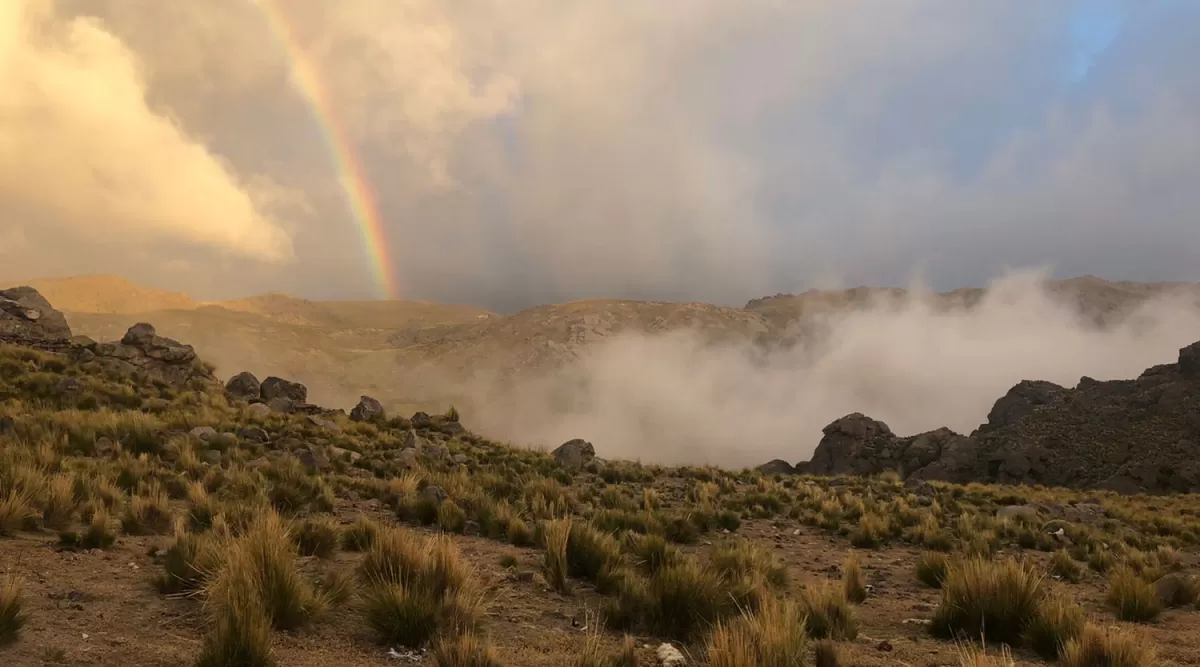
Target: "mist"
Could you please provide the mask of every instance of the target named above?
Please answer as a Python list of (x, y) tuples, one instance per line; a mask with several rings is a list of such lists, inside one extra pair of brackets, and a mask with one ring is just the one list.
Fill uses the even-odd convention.
[(911, 291), (906, 297), (833, 314), (814, 322), (816, 334), (790, 349), (763, 350), (752, 344), (711, 344), (695, 331), (682, 330), (659, 335), (626, 334), (585, 349), (579, 361), (562, 371), (500, 391), (476, 387), (472, 411), (464, 417), (470, 426), (488, 435), (549, 448), (577, 436), (593, 442), (600, 457), (668, 464), (714, 464), (733, 467), (754, 466), (779, 457), (792, 463), (809, 460), (828, 422), (856, 411), (885, 422), (899, 435), (910, 435), (944, 426), (966, 435), (983, 422), (995, 401), (1021, 380), (1047, 380), (1072, 388), (1084, 375), (1098, 380), (1133, 379), (1152, 366), (1176, 361), (1178, 349), (1200, 339), (1200, 302), (1195, 291), (1157, 296), (1103, 329), (1043, 288), (1043, 272), (1019, 272), (1000, 277), (975, 308), (946, 310), (929, 291)]

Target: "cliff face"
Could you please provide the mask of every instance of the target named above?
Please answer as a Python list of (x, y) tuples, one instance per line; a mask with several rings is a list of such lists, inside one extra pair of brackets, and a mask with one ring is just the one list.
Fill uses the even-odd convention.
[(967, 437), (943, 429), (910, 437), (898, 437), (884, 424), (857, 413), (837, 420), (824, 430), (824, 437), (804, 471), (815, 474), (870, 474), (892, 469), (909, 478), (965, 482), (975, 481), (1109, 489), (1126, 493), (1200, 492), (1200, 341), (1180, 350), (1178, 362), (1150, 368), (1136, 379), (1101, 382), (1085, 378), (1073, 389), (1047, 382), (1027, 381), (1018, 384), (996, 402), (986, 422)]

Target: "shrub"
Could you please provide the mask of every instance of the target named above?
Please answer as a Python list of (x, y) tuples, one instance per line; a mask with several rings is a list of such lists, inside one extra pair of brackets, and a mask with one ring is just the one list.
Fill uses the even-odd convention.
[(1063, 667), (1152, 667), (1158, 665), (1153, 644), (1139, 640), (1131, 635), (1119, 630), (1111, 629), (1107, 630), (1088, 624), (1079, 636), (1067, 642), (1063, 648), (1060, 660)]
[(663, 567), (678, 561), (681, 557), (681, 552), (663, 537), (658, 535), (640, 535), (632, 532), (626, 534), (625, 541), (628, 550), (633, 556), (635, 564), (647, 574), (653, 574)]
[(925, 552), (920, 555), (916, 568), (917, 579), (931, 588), (941, 588), (951, 559), (945, 554), (938, 552)]
[(326, 602), (300, 574), (296, 562), (297, 552), (292, 537), (280, 517), (272, 511), (261, 515), (244, 535), (236, 540), (229, 551), (225, 566), (209, 588), (219, 590), (225, 586), (246, 586), (256, 592), (272, 624), (276, 629), (287, 630), (303, 626), (327, 607)]
[(9, 574), (0, 583), (0, 646), (11, 644), (19, 638), (20, 632), (28, 617), (23, 611), (23, 595), (21, 581)]
[(566, 546), (566, 559), (569, 576), (600, 582), (620, 566), (621, 558), (620, 544), (611, 535), (599, 531), (584, 522), (575, 522), (569, 529)]
[(162, 534), (170, 530), (173, 518), (169, 507), (167, 495), (157, 487), (144, 494), (138, 494), (133, 496), (126, 508), (121, 521), (123, 531), (130, 535)]
[(1040, 574), (1010, 559), (998, 563), (980, 558), (972, 558), (951, 564), (943, 581), (941, 601), (932, 621), (931, 630), (935, 636), (950, 638), (963, 634), (972, 638), (986, 635), (988, 640), (1013, 644), (1018, 643), (1031, 623), (1036, 619), (1045, 595), (1044, 581)]
[(825, 582), (820, 584), (805, 586), (799, 596), (799, 602), (807, 618), (806, 628), (809, 635), (815, 639), (853, 640), (857, 637), (858, 625), (854, 610), (846, 598), (844, 589), (833, 582)]
[(616, 608), (609, 608), (606, 620), (610, 625), (619, 627), (627, 623), (638, 623), (652, 633), (667, 637), (686, 641), (695, 639), (716, 622), (737, 612), (737, 604), (722, 573), (710, 566), (702, 566), (692, 558), (684, 558), (679, 562), (663, 567), (647, 579), (628, 578), (622, 586)]
[(115, 541), (116, 536), (112, 529), (109, 512), (105, 505), (101, 504), (95, 508), (87, 525), (82, 533), (68, 531), (60, 533), (60, 542), (65, 546), (89, 549), (104, 549), (112, 546)]
[(47, 528), (53, 530), (62, 530), (69, 524), (78, 505), (75, 492), (75, 483), (70, 475), (60, 473), (53, 476), (46, 486), (42, 511), (43, 525)]
[(890, 528), (888, 519), (874, 514), (866, 513), (861, 516), (858, 527), (850, 534), (850, 543), (854, 546), (860, 548), (876, 548), (882, 545), (887, 539)]
[(788, 573), (785, 566), (777, 561), (772, 553), (757, 543), (744, 540), (728, 540), (714, 544), (710, 556), (712, 566), (722, 572), (727, 581), (736, 581), (751, 577), (759, 577), (774, 589), (784, 589), (788, 581)]
[(11, 536), (26, 526), (29, 520), (35, 516), (31, 501), (31, 496), (29, 492), (13, 488), (0, 502), (0, 535)]
[(1066, 642), (1079, 636), (1083, 631), (1086, 620), (1083, 610), (1077, 603), (1061, 596), (1051, 595), (1043, 601), (1038, 613), (1026, 629), (1025, 640), (1031, 649), (1047, 660), (1052, 660), (1057, 658)]
[(1150, 622), (1157, 618), (1162, 611), (1162, 607), (1155, 593), (1153, 585), (1146, 581), (1130, 568), (1123, 566), (1116, 569), (1109, 578), (1109, 586), (1106, 602), (1120, 620), (1135, 622)]
[(759, 609), (732, 621), (718, 623), (708, 640), (706, 653), (709, 667), (796, 667), (808, 664), (808, 644), (806, 631), (805, 614), (797, 602), (790, 600), (781, 600), (772, 596), (764, 599)]
[(856, 554), (850, 553), (844, 561), (842, 582), (846, 599), (853, 603), (858, 604), (866, 600), (867, 592), (865, 581), (860, 562)]

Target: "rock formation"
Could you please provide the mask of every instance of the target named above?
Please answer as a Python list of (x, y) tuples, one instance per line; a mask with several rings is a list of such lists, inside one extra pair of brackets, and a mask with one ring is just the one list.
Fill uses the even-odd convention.
[(67, 340), (73, 335), (63, 314), (54, 308), (35, 290), (29, 287), (16, 287), (0, 291), (0, 338), (6, 338), (13, 342), (48, 340)]
[(1074, 389), (1041, 381), (1023, 381), (995, 402), (986, 422), (968, 437), (945, 429), (899, 438), (885, 424), (858, 413), (842, 417), (825, 428), (824, 435), (804, 471), (814, 474), (873, 474), (890, 470), (914, 480), (938, 480), (962, 483), (973, 481), (1109, 489), (1125, 493), (1200, 492), (1200, 342), (1181, 349), (1177, 362), (1148, 369), (1136, 379), (1101, 382), (1084, 376)]

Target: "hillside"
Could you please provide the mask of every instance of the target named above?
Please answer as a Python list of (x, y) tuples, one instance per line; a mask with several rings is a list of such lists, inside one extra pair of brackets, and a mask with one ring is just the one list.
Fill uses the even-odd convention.
[[(1200, 656), (1198, 495), (1159, 497), (1026, 486), (902, 482), (895, 474), (780, 477), (753, 470), (652, 466), (616, 459), (584, 440), (568, 441), (551, 453), (504, 445), (471, 432), (471, 414), (399, 415), (365, 398), (350, 413), (311, 403), (305, 387), (284, 379), (240, 377), (222, 386), (190, 346), (138, 325), (110, 344), (80, 339), (33, 290), (0, 291), (0, 563), (0, 653), (9, 664), (247, 667), (408, 664), (430, 667), (660, 667), (683, 664), (708, 667), (1064, 665), (1090, 667), (1089, 656), (1119, 655), (1131, 667), (1194, 665)], [(1195, 372), (1197, 359), (1185, 352), (1177, 367), (1147, 376)]]

